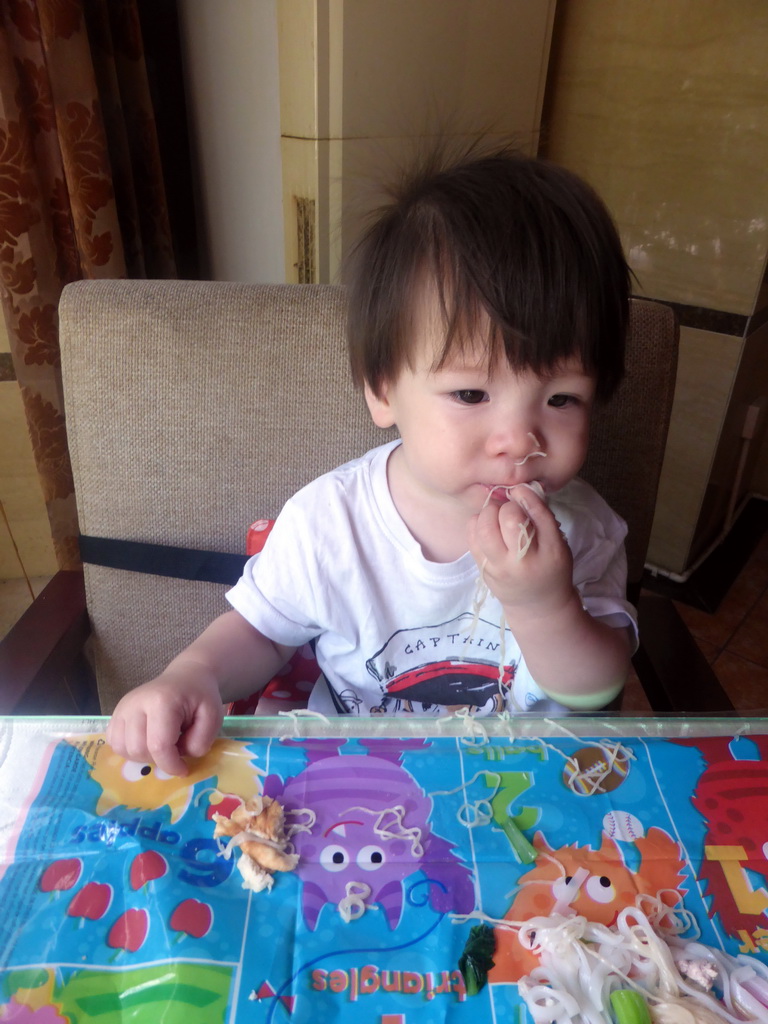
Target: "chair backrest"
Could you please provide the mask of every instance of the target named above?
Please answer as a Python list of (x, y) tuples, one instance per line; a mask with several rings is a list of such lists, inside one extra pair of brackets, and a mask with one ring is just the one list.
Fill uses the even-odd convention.
[[(66, 416), (81, 532), (92, 537), (118, 538), (233, 553), (243, 553), (248, 525), (258, 518), (274, 518), (287, 498), (305, 482), (384, 440), (349, 380), (345, 346), (343, 293), (332, 286), (254, 286), (230, 283), (129, 281), (77, 282), (65, 288), (59, 308)], [(124, 691), (154, 676), (225, 607), (225, 586), (85, 565), (87, 602), (93, 630), (91, 651), (103, 712), (109, 712)]]
[[(241, 554), (249, 522), (275, 516), (287, 498), (308, 480), (383, 441), (390, 435), (372, 425), (363, 401), (350, 382), (345, 353), (343, 292), (333, 285), (253, 285), (212, 282), (81, 281), (65, 287), (60, 306), (60, 329), (67, 426), (82, 534)], [(630, 562), (636, 575), (647, 545), (674, 380), (675, 329), (669, 309), (644, 302), (635, 304), (628, 379), (612, 405), (597, 414), (594, 445), (586, 473), (630, 524)], [(225, 607), (225, 586), (85, 564), (87, 600), (93, 631), (91, 652), (103, 711), (108, 714), (124, 691), (154, 676)]]
[(597, 407), (593, 415), (589, 453), (581, 474), (627, 522), (628, 591), (632, 600), (637, 598), (649, 544), (676, 383), (679, 337), (678, 319), (670, 306), (648, 300), (632, 299), (627, 345), (625, 376), (618, 390), (609, 403)]

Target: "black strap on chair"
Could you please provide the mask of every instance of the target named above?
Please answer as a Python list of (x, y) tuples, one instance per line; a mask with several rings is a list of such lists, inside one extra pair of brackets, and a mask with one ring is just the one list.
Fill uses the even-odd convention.
[(108, 538), (79, 535), (80, 554), (83, 562), (110, 568), (163, 576), (186, 580), (234, 585), (241, 575), (248, 556)]

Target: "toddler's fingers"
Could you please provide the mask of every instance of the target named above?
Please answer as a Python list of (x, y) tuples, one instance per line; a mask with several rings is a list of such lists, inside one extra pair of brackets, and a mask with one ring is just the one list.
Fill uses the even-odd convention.
[(125, 748), (125, 727), (122, 717), (113, 715), (108, 722), (106, 730), (106, 740), (109, 746), (117, 753), (124, 756)]
[(518, 489), (500, 511), (500, 527), (504, 541), (509, 551), (515, 554), (518, 560), (527, 552), (532, 545), (537, 546), (537, 530), (532, 513), (522, 503)]
[(148, 717), (142, 710), (127, 710), (122, 715), (122, 743), (113, 748), (127, 760), (142, 763), (152, 759), (148, 747)]
[(534, 487), (528, 484), (520, 484), (512, 488), (510, 494), (512, 499), (521, 505), (524, 510), (532, 516), (542, 512), (550, 512), (546, 501), (537, 491)]
[(168, 774), (182, 776), (187, 775), (189, 770), (181, 755), (177, 745), (179, 738), (179, 722), (170, 710), (163, 708), (148, 718), (146, 722), (146, 747), (151, 761), (159, 768)]
[[(114, 750), (128, 761), (133, 761), (139, 764), (149, 762), (172, 774), (184, 774), (177, 770), (172, 772), (167, 764), (175, 764), (172, 755), (170, 761), (166, 756), (166, 745), (156, 713), (147, 714), (142, 711), (130, 710), (123, 715), (122, 742), (116, 738)], [(120, 730), (120, 725), (116, 725), (115, 733)]]
[(195, 757), (201, 757), (207, 753), (218, 733), (223, 717), (223, 707), (205, 704), (198, 707), (194, 718), (190, 726), (182, 735), (178, 744), (180, 752)]
[(521, 485), (513, 490), (513, 500), (519, 504), (534, 529), (539, 546), (548, 544), (552, 542), (559, 544), (564, 540), (558, 521), (546, 503), (529, 487)]
[(492, 503), (481, 510), (475, 518), (474, 527), (474, 548), (472, 541), (472, 534), (470, 534), (470, 546), (476, 558), (478, 553), (491, 561), (503, 559), (510, 550), (510, 538), (513, 532), (516, 539), (518, 527), (513, 525), (523, 521), (525, 514), (515, 501), (509, 501), (500, 506)]

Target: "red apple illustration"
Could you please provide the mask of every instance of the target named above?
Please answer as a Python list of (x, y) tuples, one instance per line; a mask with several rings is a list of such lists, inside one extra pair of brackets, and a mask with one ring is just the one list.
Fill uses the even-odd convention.
[(52, 862), (44, 871), (39, 882), (39, 887), (42, 892), (51, 892), (71, 889), (78, 881), (82, 872), (83, 864), (79, 858), (72, 858)]
[(185, 933), (196, 938), (203, 938), (211, 928), (213, 920), (213, 911), (207, 903), (190, 898), (179, 903), (174, 910), (170, 920), (170, 926), (173, 930)]
[(218, 803), (210, 803), (206, 812), (206, 819), (211, 820), (214, 814), (219, 813), (226, 817), (231, 817), (232, 812), (238, 807), (242, 805), (243, 801), (241, 797), (230, 795), (224, 795)]
[(147, 910), (132, 908), (127, 910), (115, 921), (110, 930), (107, 939), (107, 945), (112, 948), (119, 949), (124, 949), (130, 952), (134, 952), (140, 948), (146, 937), (149, 925), (149, 919)]
[(111, 904), (113, 892), (112, 886), (106, 883), (89, 882), (73, 896), (67, 910), (67, 916), (86, 918), (93, 920), (98, 920), (104, 916)]
[(158, 852), (151, 850), (146, 850), (136, 856), (132, 862), (130, 870), (130, 883), (132, 888), (136, 890), (156, 879), (163, 877), (168, 872), (168, 864), (165, 858)]

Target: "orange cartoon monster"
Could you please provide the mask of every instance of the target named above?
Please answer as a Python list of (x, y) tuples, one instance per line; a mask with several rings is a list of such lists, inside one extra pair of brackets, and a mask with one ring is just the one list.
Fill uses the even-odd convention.
[[(628, 868), (616, 843), (604, 833), (599, 850), (574, 844), (556, 849), (550, 847), (540, 831), (535, 834), (533, 842), (539, 853), (536, 863), (520, 881), (518, 892), (503, 919), (510, 922), (523, 922), (537, 916), (547, 916), (556, 911), (564, 915), (576, 913), (593, 922), (611, 926), (623, 908), (634, 905), (638, 894), (658, 895), (669, 906), (676, 905), (682, 893), (683, 864), (679, 845), (662, 829), (652, 826), (645, 836), (634, 841), (641, 860), (636, 873)], [(539, 965), (538, 957), (520, 944), (517, 929), (498, 926), (495, 930), (494, 965), (487, 977), (490, 983), (516, 982)]]

